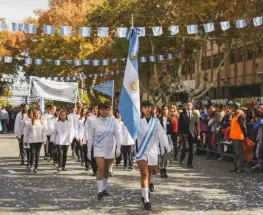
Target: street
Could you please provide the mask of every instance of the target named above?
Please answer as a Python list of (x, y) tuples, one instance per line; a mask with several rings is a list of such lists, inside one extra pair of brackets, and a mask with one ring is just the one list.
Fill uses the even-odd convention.
[[(114, 167), (114, 177), (109, 179), (109, 190), (111, 196), (103, 199), (102, 201), (97, 201), (97, 186), (95, 177), (91, 176), (91, 171), (85, 172), (78, 162), (73, 161), (69, 155), (67, 169), (69, 171), (58, 173), (53, 165), (43, 160), (43, 147), (38, 174), (29, 173), (25, 166), (19, 166), (18, 151), (18, 143), (14, 136), (10, 134), (6, 135), (2, 134), (0, 136), (0, 214), (118, 214), (202, 214), (221, 215), (246, 214), (250, 215), (263, 214), (263, 182), (261, 174), (252, 174), (248, 168), (244, 175), (236, 175), (228, 172), (232, 167), (232, 163), (224, 161), (206, 161), (203, 156), (195, 156), (194, 161), (195, 170), (188, 169), (184, 166), (179, 168), (178, 161), (168, 168), (169, 179), (161, 179), (158, 175), (155, 179), (155, 192), (151, 193), (152, 211), (148, 212), (142, 208), (140, 196), (141, 192), (140, 187), (140, 179), (138, 170), (127, 171), (120, 167)], [(9, 169), (13, 169), (16, 173), (10, 175), (4, 172)]]

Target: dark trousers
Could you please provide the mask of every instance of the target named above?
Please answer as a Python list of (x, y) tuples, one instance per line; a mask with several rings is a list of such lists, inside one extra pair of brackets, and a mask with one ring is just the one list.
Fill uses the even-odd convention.
[(20, 151), (21, 163), (24, 163), (26, 154), (26, 150), (24, 149), (23, 142), (23, 134), (20, 139), (19, 146)]
[(30, 143), (30, 161), (29, 163), (31, 168), (33, 165), (34, 164), (36, 170), (38, 168), (39, 162), (40, 152), (42, 145), (42, 143), (40, 142), (36, 143)]
[(182, 150), (181, 157), (180, 161), (183, 162), (183, 161), (184, 160), (187, 150), (189, 154), (188, 157), (187, 165), (192, 165), (193, 157), (193, 143), (194, 139), (191, 134), (190, 135), (186, 135), (182, 137)]
[(84, 154), (83, 156), (83, 149), (80, 143), (81, 142), (76, 140), (75, 151), (75, 153), (78, 159), (81, 159), (82, 163), (84, 161), (83, 158)]
[(57, 147), (54, 147), (54, 143), (53, 142), (49, 142), (48, 147), (48, 154), (51, 160), (53, 159), (54, 155), (54, 149)]
[(49, 151), (50, 138), (50, 134), (49, 136), (48, 134), (46, 144), (44, 146), (44, 157), (47, 158), (50, 156)]
[(83, 149), (82, 147), (83, 151), (82, 149), (83, 153), (83, 157), (86, 169), (88, 167), (88, 163), (90, 163), (90, 161), (88, 161), (87, 154), (87, 144), (83, 144)]
[(173, 132), (171, 135), (172, 140), (174, 148), (173, 146), (173, 150), (175, 150), (173, 152), (174, 158), (177, 157), (178, 151), (177, 140), (177, 136), (178, 138), (177, 132)]
[(60, 169), (61, 167), (63, 168), (65, 167), (67, 159), (67, 155), (68, 147), (70, 146), (66, 145), (57, 145), (58, 157), (58, 162)]
[(94, 150), (92, 147), (91, 156), (92, 162), (91, 160), (91, 165), (93, 172), (97, 172), (97, 165), (96, 160), (94, 156)]
[(123, 145), (122, 148), (123, 157), (124, 161), (124, 167), (127, 167), (127, 163), (129, 167), (132, 167), (133, 165), (133, 145)]
[(244, 168), (244, 152), (243, 147), (244, 141), (242, 140), (233, 140), (233, 144), (234, 160), (234, 168), (238, 170), (242, 170), (243, 172)]
[(116, 165), (120, 165), (122, 159), (123, 149), (121, 146), (121, 153), (119, 157), (116, 157)]
[(53, 147), (52, 151), (53, 155), (52, 153), (53, 163), (58, 163), (58, 154), (57, 147), (52, 141), (51, 143), (52, 147)]
[(79, 148), (77, 146), (78, 140), (77, 142), (76, 138), (74, 138), (71, 144), (72, 156), (73, 157), (75, 157), (75, 154), (79, 160), (80, 157)]

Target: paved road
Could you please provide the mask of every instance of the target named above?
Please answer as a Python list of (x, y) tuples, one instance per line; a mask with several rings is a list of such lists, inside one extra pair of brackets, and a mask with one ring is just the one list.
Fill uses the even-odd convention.
[[(18, 145), (15, 139), (12, 135), (0, 135), (0, 214), (97, 214), (166, 214), (173, 214), (228, 215), (239, 214), (256, 215), (263, 214), (263, 179), (261, 174), (253, 174), (248, 172), (240, 177), (227, 172), (232, 167), (231, 163), (224, 161), (206, 161), (202, 156), (195, 156), (195, 170), (190, 170), (183, 167), (179, 167), (177, 163), (170, 167), (168, 171), (170, 177), (162, 180), (159, 176), (155, 178), (155, 187), (156, 191), (151, 195), (153, 210), (149, 212), (144, 211), (140, 202), (140, 191), (139, 174), (138, 170), (128, 171), (115, 168), (115, 176), (109, 180), (110, 187), (109, 190), (113, 196), (106, 198), (100, 202), (97, 199), (97, 190), (95, 178), (91, 176), (91, 172), (85, 172), (79, 163), (69, 159), (68, 172), (57, 173), (55, 168), (49, 163), (45, 162), (41, 158), (39, 172), (38, 174), (28, 173), (25, 167), (19, 166), (18, 153)], [(7, 169), (13, 169), (17, 173), (10, 175), (4, 174)]]

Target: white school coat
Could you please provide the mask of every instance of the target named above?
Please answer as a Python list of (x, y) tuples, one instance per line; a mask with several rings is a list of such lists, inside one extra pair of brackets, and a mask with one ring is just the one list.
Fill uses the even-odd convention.
[(99, 117), (93, 121), (90, 125), (88, 139), (88, 148), (91, 149), (93, 144), (94, 146), (94, 157), (103, 157), (106, 159), (114, 159), (115, 157), (115, 147), (117, 144), (117, 147), (121, 147), (121, 136), (119, 128), (115, 120), (113, 121), (113, 125), (111, 129), (106, 137), (102, 139), (100, 143), (98, 144), (94, 144), (94, 139), (105, 132), (108, 128), (111, 117), (107, 117), (103, 118)]
[[(144, 160), (148, 162), (148, 165), (158, 165), (158, 159), (159, 143), (160, 145), (161, 151), (164, 152), (166, 148), (166, 150), (168, 150), (169, 144), (167, 136), (158, 119), (153, 135), (150, 140), (150, 142), (147, 147), (143, 155), (140, 159), (135, 159), (138, 160)], [(148, 127), (148, 124), (145, 118), (141, 118), (140, 122), (141, 130), (140, 134), (138, 138), (137, 144), (137, 148), (138, 150), (140, 146)]]
[(73, 141), (74, 135), (74, 130), (72, 128), (72, 124), (67, 120), (63, 121), (65, 122), (59, 121), (55, 124), (54, 130), (52, 134), (52, 140), (53, 140), (55, 145), (68, 145)]
[(52, 122), (53, 115), (50, 113), (45, 113), (42, 115), (42, 119), (46, 126), (46, 135), (49, 136), (52, 134), (54, 128), (54, 124)]
[(26, 133), (26, 129), (29, 124), (30, 120), (28, 116), (25, 116), (23, 120), (22, 119), (21, 124), (17, 133), (18, 133), (18, 138), (22, 138), (22, 135), (24, 135), (23, 138), (23, 148), (30, 148), (28, 143), (26, 147), (25, 143), (26, 137), (25, 138)]
[(23, 118), (22, 116), (22, 111), (18, 112), (20, 113), (17, 113), (15, 121), (14, 130), (15, 136), (19, 138), (22, 136), (19, 137), (19, 132), (18, 134), (21, 124), (22, 121), (25, 116), (25, 114)]
[(76, 127), (78, 123), (77, 124), (79, 116), (79, 115), (72, 113), (71, 113), (67, 115), (67, 118), (71, 125), (71, 130), (72, 128), (74, 135), (74, 139), (76, 136), (76, 131), (77, 131)]
[(89, 130), (90, 126), (93, 122), (93, 121), (97, 119), (97, 116), (93, 115), (92, 115), (88, 116), (88, 117), (85, 123), (84, 128), (83, 144), (87, 144), (88, 140)]
[(24, 140), (25, 143), (37, 143), (46, 141), (46, 127), (44, 123), (42, 125), (40, 121), (36, 121), (34, 126), (33, 124), (32, 126), (32, 120), (29, 120), (29, 122), (25, 129)]
[(76, 138), (80, 140), (81, 142), (83, 141), (84, 133), (84, 126), (85, 126), (84, 124), (85, 118), (80, 118), (78, 121), (77, 129), (76, 134)]
[(121, 124), (122, 136), (122, 145), (126, 146), (129, 145), (134, 145), (135, 143), (127, 129), (127, 128), (124, 124), (124, 123)]

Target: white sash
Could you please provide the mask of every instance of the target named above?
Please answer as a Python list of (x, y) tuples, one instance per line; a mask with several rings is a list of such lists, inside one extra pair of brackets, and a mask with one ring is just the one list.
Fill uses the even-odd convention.
[(94, 143), (97, 145), (106, 137), (112, 128), (114, 123), (113, 123), (115, 119), (112, 117), (109, 119), (110, 121), (106, 130), (100, 135), (95, 138)]
[(149, 144), (152, 137), (158, 121), (158, 118), (152, 118), (148, 124), (147, 126), (147, 130), (145, 132), (144, 136), (140, 145), (137, 153), (136, 154), (136, 158), (139, 159), (142, 157), (145, 152), (146, 149)]

